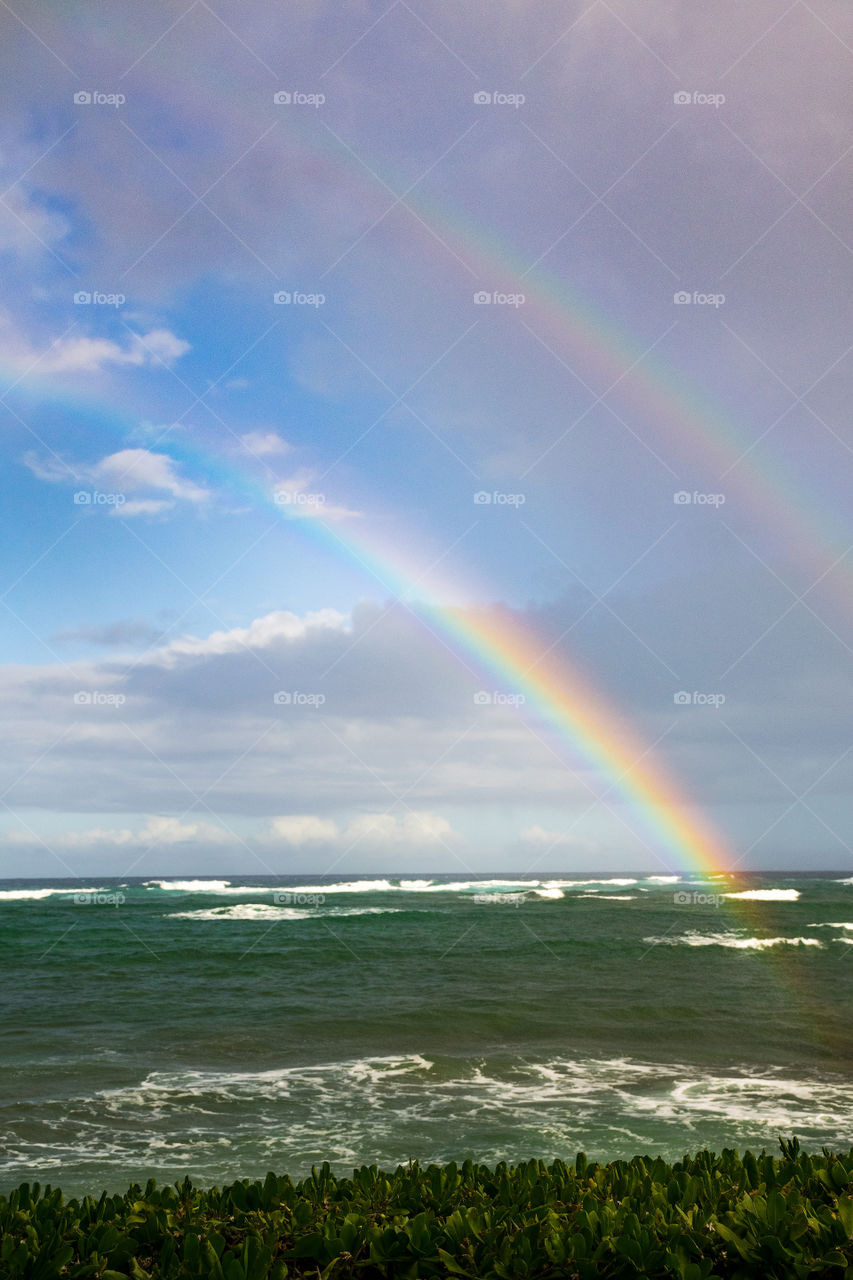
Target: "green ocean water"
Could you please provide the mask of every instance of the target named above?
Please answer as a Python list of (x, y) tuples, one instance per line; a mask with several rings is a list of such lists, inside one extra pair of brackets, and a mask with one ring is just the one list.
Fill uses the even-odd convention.
[(702, 884), (631, 876), (403, 880), (338, 882), (317, 880), (0, 882), (3, 1044), (0, 1083), (0, 1192), (33, 1177), (75, 1193), (118, 1188), (150, 1176), (166, 1182), (188, 1174), (203, 1184), (277, 1171), (301, 1174), (326, 1158), (342, 1173), (359, 1163), (571, 1157), (579, 1149), (600, 1160), (651, 1152), (674, 1158), (696, 1147), (775, 1147), (777, 1135), (798, 1134), (805, 1147), (853, 1146), (853, 883), (836, 873), (821, 876), (754, 876)]

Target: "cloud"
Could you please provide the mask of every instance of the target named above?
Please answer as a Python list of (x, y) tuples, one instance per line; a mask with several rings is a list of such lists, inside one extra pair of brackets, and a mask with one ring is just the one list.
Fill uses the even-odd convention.
[(294, 814), (274, 818), (269, 827), (268, 838), (272, 840), (278, 840), (297, 847), (314, 843), (331, 844), (339, 838), (340, 833), (338, 825), (334, 820), (322, 818), (316, 815), (304, 814)]
[(275, 485), (273, 497), (275, 502), (290, 519), (304, 519), (317, 518), (326, 521), (333, 521), (362, 517), (362, 512), (335, 505), (327, 500), (327, 495), (317, 487), (317, 473), (309, 468), (301, 468), (296, 472), (281, 480)]
[(331, 819), (309, 814), (285, 815), (273, 819), (267, 831), (267, 840), (281, 840), (296, 847), (319, 843), (343, 850), (363, 842), (373, 849), (392, 849), (435, 846), (459, 838), (449, 821), (437, 813), (426, 811), (408, 811), (398, 815), (386, 812), (365, 813), (354, 817), (342, 825)]
[(254, 650), (264, 650), (281, 642), (306, 639), (316, 632), (331, 631), (341, 633), (348, 629), (348, 618), (332, 608), (316, 611), (310, 611), (301, 617), (289, 611), (277, 611), (254, 620), (248, 627), (214, 632), (203, 638), (185, 637), (173, 641), (151, 655), (152, 660), (163, 665), (173, 665), (179, 658), (220, 656)]
[[(156, 515), (173, 508), (178, 501), (199, 505), (210, 499), (211, 491), (182, 476), (179, 463), (169, 455), (141, 448), (129, 448), (110, 454), (95, 463), (66, 463), (56, 455), (43, 458), (31, 452), (24, 455), (22, 461), (38, 479), (53, 483), (91, 484), (98, 493), (109, 493), (113, 500), (107, 506), (111, 515), (126, 518), (142, 515)], [(75, 502), (84, 507), (92, 503), (91, 493), (88, 498), (75, 495)], [(153, 490), (153, 496), (128, 498), (130, 494), (144, 494)], [(167, 498), (155, 496), (164, 493), (171, 495)], [(89, 491), (79, 490), (84, 495)]]
[(240, 438), (242, 443), (249, 452), (257, 456), (278, 455), (289, 452), (292, 446), (273, 431), (252, 431), (244, 434)]
[(22, 374), (32, 371), (33, 376), (68, 374), (93, 374), (112, 368), (166, 365), (168, 368), (191, 349), (190, 344), (165, 328), (157, 328), (141, 334), (130, 334), (121, 341), (105, 337), (68, 332), (53, 339), (47, 339), (39, 349), (21, 333), (10, 315), (4, 312), (0, 317), (0, 364)]

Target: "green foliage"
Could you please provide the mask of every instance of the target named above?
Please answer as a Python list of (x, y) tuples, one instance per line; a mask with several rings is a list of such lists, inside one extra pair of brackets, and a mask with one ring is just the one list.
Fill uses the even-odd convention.
[(486, 1277), (501, 1280), (627, 1280), (631, 1277), (672, 1277), (676, 1280), (787, 1280), (814, 1277), (853, 1280), (853, 1153), (806, 1155), (795, 1140), (781, 1143), (782, 1157), (703, 1151), (672, 1164), (646, 1156), (599, 1166), (579, 1153), (573, 1163), (535, 1161), (492, 1169), (472, 1162), (422, 1168), (416, 1162), (387, 1173), (374, 1166), (357, 1169), (349, 1179), (335, 1177), (327, 1163), (299, 1183), (270, 1173), (263, 1182), (239, 1181), (225, 1188), (197, 1189), (188, 1179), (169, 1188), (132, 1186), (125, 1194), (65, 1200), (60, 1190), (25, 1184), (0, 1201), (0, 1280), (263, 1280), (363, 1278)]

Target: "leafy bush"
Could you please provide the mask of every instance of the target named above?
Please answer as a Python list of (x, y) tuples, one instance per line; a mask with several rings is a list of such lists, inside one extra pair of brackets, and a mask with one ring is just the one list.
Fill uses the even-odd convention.
[(327, 1163), (300, 1183), (269, 1173), (265, 1180), (203, 1190), (186, 1181), (167, 1188), (132, 1186), (126, 1193), (65, 1200), (60, 1190), (25, 1184), (0, 1201), (0, 1277), (52, 1280), (56, 1277), (146, 1280), (157, 1277), (197, 1280), (283, 1280), (287, 1277), (495, 1277), (503, 1279), (598, 1280), (602, 1277), (675, 1277), (679, 1280), (754, 1277), (770, 1280), (809, 1277), (853, 1280), (853, 1155), (802, 1153), (796, 1140), (781, 1143), (782, 1156), (702, 1152), (673, 1164), (646, 1156), (600, 1166), (579, 1153), (574, 1163), (535, 1161), (492, 1169), (469, 1161), (421, 1168), (416, 1162), (387, 1173), (374, 1166), (356, 1169), (351, 1178), (336, 1178)]

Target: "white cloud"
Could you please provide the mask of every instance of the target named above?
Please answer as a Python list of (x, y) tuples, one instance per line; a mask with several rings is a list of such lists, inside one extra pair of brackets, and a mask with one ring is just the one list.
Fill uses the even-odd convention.
[(328, 521), (362, 517), (362, 512), (338, 506), (328, 501), (327, 496), (317, 484), (317, 473), (307, 468), (301, 468), (293, 474), (279, 481), (274, 488), (274, 500), (289, 518), (318, 518)]
[(273, 431), (253, 431), (243, 434), (240, 438), (242, 443), (249, 452), (258, 456), (273, 455), (279, 455), (289, 452), (292, 446)]
[[(67, 463), (56, 457), (41, 458), (32, 453), (25, 454), (22, 461), (37, 478), (53, 483), (91, 484), (95, 489), (122, 495), (125, 501), (109, 505), (110, 515), (126, 518), (141, 515), (154, 515), (173, 508), (177, 500), (199, 504), (210, 498), (210, 491), (183, 476), (180, 471), (180, 464), (168, 455), (140, 448), (120, 450), (105, 457), (95, 464)], [(127, 494), (145, 494), (148, 490), (150, 495), (128, 500)]]
[(239, 653), (248, 649), (266, 648), (283, 640), (294, 640), (306, 638), (312, 633), (323, 631), (345, 632), (348, 626), (347, 616), (333, 609), (325, 609), (318, 611), (309, 611), (303, 617), (288, 611), (276, 611), (255, 620), (247, 627), (215, 632), (204, 638), (184, 637), (174, 641), (151, 655), (152, 659), (168, 666), (182, 656), (207, 656)]
[(401, 815), (380, 812), (360, 814), (341, 827), (333, 820), (310, 814), (288, 815), (273, 819), (266, 834), (268, 840), (283, 840), (289, 844), (299, 846), (310, 843), (322, 843), (345, 849), (365, 841), (372, 848), (428, 846), (459, 838), (448, 820), (431, 811), (408, 811)]
[[(82, 316), (75, 316), (75, 322), (64, 334), (37, 345), (21, 331), (15, 318), (5, 312), (0, 314), (0, 364), (22, 375), (30, 371), (37, 377), (69, 373), (96, 374), (109, 367), (137, 367), (163, 364), (170, 366), (191, 349), (191, 345), (166, 328), (155, 328), (143, 333), (129, 333), (121, 340), (75, 332), (82, 324)], [(74, 307), (75, 311), (83, 312), (87, 309)]]
[(115, 485), (132, 492), (148, 489), (169, 492), (174, 498), (194, 502), (201, 502), (209, 497), (209, 491), (181, 476), (178, 471), (178, 463), (168, 455), (138, 448), (121, 450), (102, 459), (92, 470), (91, 474), (97, 482)]
[(332, 843), (338, 839), (340, 833), (336, 821), (307, 814), (276, 817), (271, 823), (267, 834), (269, 839), (280, 840), (297, 847), (310, 843)]

